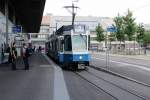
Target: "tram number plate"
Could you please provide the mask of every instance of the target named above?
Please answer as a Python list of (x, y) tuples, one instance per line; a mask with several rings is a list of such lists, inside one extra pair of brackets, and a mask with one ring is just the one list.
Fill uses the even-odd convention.
[(85, 69), (85, 65), (83, 64), (78, 64), (78, 69)]

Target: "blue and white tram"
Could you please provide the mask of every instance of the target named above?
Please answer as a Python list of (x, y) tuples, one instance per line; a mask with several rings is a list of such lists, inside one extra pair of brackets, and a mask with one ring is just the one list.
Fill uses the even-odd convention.
[(67, 25), (69, 26), (63, 26), (59, 29), (57, 30), (55, 34), (51, 35), (48, 42), (46, 44), (47, 51), (48, 55), (52, 57), (54, 59), (60, 64), (64, 67), (69, 67), (73, 66), (74, 68), (78, 68), (78, 65), (83, 65), (88, 66), (89, 64), (90, 59), (90, 55), (88, 50), (89, 46), (89, 33), (87, 29), (86, 29), (84, 25), (74, 25), (74, 27), (71, 25)]

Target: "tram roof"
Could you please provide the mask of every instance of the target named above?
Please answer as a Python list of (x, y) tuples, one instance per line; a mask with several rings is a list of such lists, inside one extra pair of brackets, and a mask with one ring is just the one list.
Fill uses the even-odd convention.
[(71, 25), (63, 25), (63, 26), (59, 28), (56, 32), (56, 35), (62, 35), (64, 31), (69, 31), (73, 29), (73, 26)]

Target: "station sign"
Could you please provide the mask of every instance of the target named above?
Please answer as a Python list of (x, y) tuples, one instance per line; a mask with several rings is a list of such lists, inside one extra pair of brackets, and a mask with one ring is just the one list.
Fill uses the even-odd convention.
[(22, 26), (18, 25), (16, 25), (12, 27), (12, 32), (17, 33), (21, 33), (22, 31)]
[(108, 26), (110, 27), (107, 27), (107, 32), (111, 32), (112, 33), (117, 32), (117, 31), (116, 27), (112, 26)]

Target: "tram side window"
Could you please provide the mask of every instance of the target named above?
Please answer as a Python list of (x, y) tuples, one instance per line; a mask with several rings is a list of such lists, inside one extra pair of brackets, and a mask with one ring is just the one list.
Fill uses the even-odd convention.
[(63, 47), (64, 41), (62, 40), (60, 40), (60, 51), (63, 52)]
[(50, 42), (50, 50), (52, 50), (52, 42)]
[(72, 46), (71, 43), (72, 45), (71, 40), (71, 36), (70, 35), (66, 35), (64, 38), (64, 50), (67, 51), (71, 51), (72, 50)]
[(90, 35), (88, 35), (88, 50), (90, 50)]
[(52, 41), (52, 50), (55, 50), (54, 45), (54, 41)]
[(55, 40), (55, 49), (57, 52), (58, 49), (57, 40)]
[(58, 50), (58, 44), (57, 46), (58, 42), (57, 44), (57, 38), (55, 41), (55, 50)]

